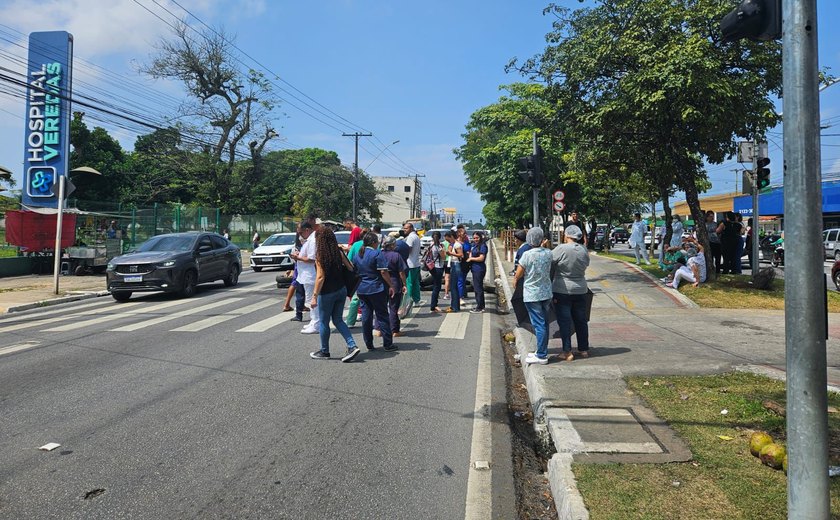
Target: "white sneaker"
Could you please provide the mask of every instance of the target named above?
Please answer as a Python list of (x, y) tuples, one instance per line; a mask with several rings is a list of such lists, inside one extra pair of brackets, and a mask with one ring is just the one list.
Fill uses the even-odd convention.
[(305, 327), (300, 330), (301, 334), (315, 334), (319, 332), (319, 331), (314, 328), (311, 328), (308, 326)]
[(545, 365), (549, 363), (547, 358), (542, 359), (537, 357), (535, 353), (528, 353), (525, 360), (525, 364), (536, 364)]

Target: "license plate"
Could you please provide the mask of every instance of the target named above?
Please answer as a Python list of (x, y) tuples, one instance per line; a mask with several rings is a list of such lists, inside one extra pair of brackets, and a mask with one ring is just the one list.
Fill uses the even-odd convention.
[(124, 278), (124, 282), (142, 282), (143, 278), (144, 277), (137, 275), (139, 276), (125, 276)]
[(261, 259), (261, 263), (266, 264), (271, 264), (275, 261), (271, 258), (264, 258), (266, 259)]

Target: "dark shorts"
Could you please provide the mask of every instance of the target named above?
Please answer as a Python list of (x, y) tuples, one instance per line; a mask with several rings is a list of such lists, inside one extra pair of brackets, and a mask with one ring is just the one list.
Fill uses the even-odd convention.
[(451, 270), (451, 268), (447, 265), (448, 266), (444, 266), (444, 274), (449, 274)]

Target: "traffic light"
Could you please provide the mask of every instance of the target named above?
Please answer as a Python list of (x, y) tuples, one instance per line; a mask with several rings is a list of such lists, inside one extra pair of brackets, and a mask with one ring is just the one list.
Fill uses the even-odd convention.
[(766, 167), (770, 164), (770, 159), (766, 157), (762, 157), (757, 159), (756, 164), (756, 175), (757, 179), (756, 186), (758, 190), (766, 188), (770, 185), (770, 169)]
[(745, 38), (755, 41), (768, 41), (780, 39), (782, 35), (782, 17), (781, 0), (742, 0), (738, 6), (727, 14), (720, 22), (720, 27), (724, 42), (731, 42)]

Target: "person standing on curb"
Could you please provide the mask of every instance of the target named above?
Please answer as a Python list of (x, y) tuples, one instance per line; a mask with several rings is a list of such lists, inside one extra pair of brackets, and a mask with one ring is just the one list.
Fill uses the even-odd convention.
[[(395, 294), (395, 297), (388, 299), (388, 309), (390, 328), (394, 337), (401, 336), (401, 320), (399, 314), (400, 307), (403, 296), (407, 291), (407, 286), (406, 273), (407, 267), (405, 262), (399, 253), (395, 251), (396, 242), (395, 238), (388, 236), (383, 241), (381, 245), (381, 251), (386, 260), (388, 271)], [(377, 326), (374, 335), (382, 335)]]
[(584, 275), (591, 261), (587, 249), (577, 242), (583, 232), (576, 226), (568, 226), (565, 231), (564, 244), (559, 245), (551, 252), (555, 269), (552, 288), (555, 307), (555, 312), (561, 335), (564, 361), (571, 361), (575, 359), (571, 351), (571, 329), (573, 322), (577, 338), (578, 353), (581, 358), (589, 358), (589, 346), (587, 313), (588, 303), (587, 298), (588, 286)]
[(253, 248), (252, 249), (254, 250), (260, 246), (261, 238), (259, 232), (255, 232), (252, 238), (252, 244)]
[(482, 313), (485, 309), (485, 302), (483, 282), (486, 275), (486, 261), (488, 249), (481, 233), (477, 232), (473, 235), (473, 243), (467, 261), (469, 263), (476, 303), (470, 313)]
[(444, 271), (445, 255), (445, 249), (441, 241), (441, 235), (439, 231), (432, 232), (432, 243), (429, 247), (429, 257), (433, 263), (432, 269), (430, 269), (430, 274), (432, 275), (433, 283), (430, 307), (431, 312), (442, 312), (438, 305)]
[(526, 242), (533, 247), (521, 255), (514, 279), (515, 286), (523, 279), (523, 299), (535, 333), (537, 349), (535, 353), (528, 353), (525, 360), (525, 364), (548, 364), (548, 325), (547, 321), (552, 300), (552, 282), (550, 274), (553, 255), (550, 250), (540, 247), (544, 234), (541, 228), (536, 227), (527, 231)]
[(564, 224), (564, 229), (569, 227), (573, 225), (577, 227), (581, 230), (581, 237), (576, 241), (585, 246), (587, 245), (587, 239), (585, 233), (584, 234), (585, 227), (584, 223), (580, 221), (578, 212), (573, 210), (570, 216), (570, 220)]
[(345, 301), (347, 297), (347, 291), (344, 281), (344, 269), (353, 270), (353, 266), (340, 249), (333, 231), (327, 227), (318, 233), (316, 239), (316, 279), (310, 305), (313, 313), (318, 312), (320, 319), (319, 333), (320, 337), (320, 350), (309, 353), (313, 359), (329, 359), (330, 320), (347, 343), (347, 354), (341, 358), (341, 362), (350, 362), (359, 354), (360, 350), (357, 346), (348, 326), (344, 323), (342, 315)]
[(450, 245), (448, 249), (448, 255), (450, 266), (450, 307), (445, 311), (449, 313), (460, 311), (460, 304), (459, 283), (461, 271), (460, 263), (460, 259), (463, 253), (461, 244), (454, 232), (447, 232), (445, 235)]
[(636, 260), (636, 265), (640, 265), (640, 253), (646, 264), (651, 265), (644, 242), (644, 237), (647, 227), (645, 223), (641, 221), (641, 214), (637, 212), (634, 215), (634, 221), (631, 228), (631, 233), (628, 242), (631, 248), (633, 248)]
[(383, 346), (385, 351), (392, 351), (398, 349), (393, 343), (393, 338), (389, 321), (387, 302), (389, 298), (395, 298), (396, 294), (389, 274), (386, 260), (381, 251), (377, 248), (379, 244), (376, 235), (371, 232), (363, 236), (363, 247), (353, 261), (359, 275), (360, 281), (357, 292), (362, 303), (362, 329), (364, 342), (368, 350), (374, 350), (373, 337), (373, 321), (375, 315), (383, 340)]

